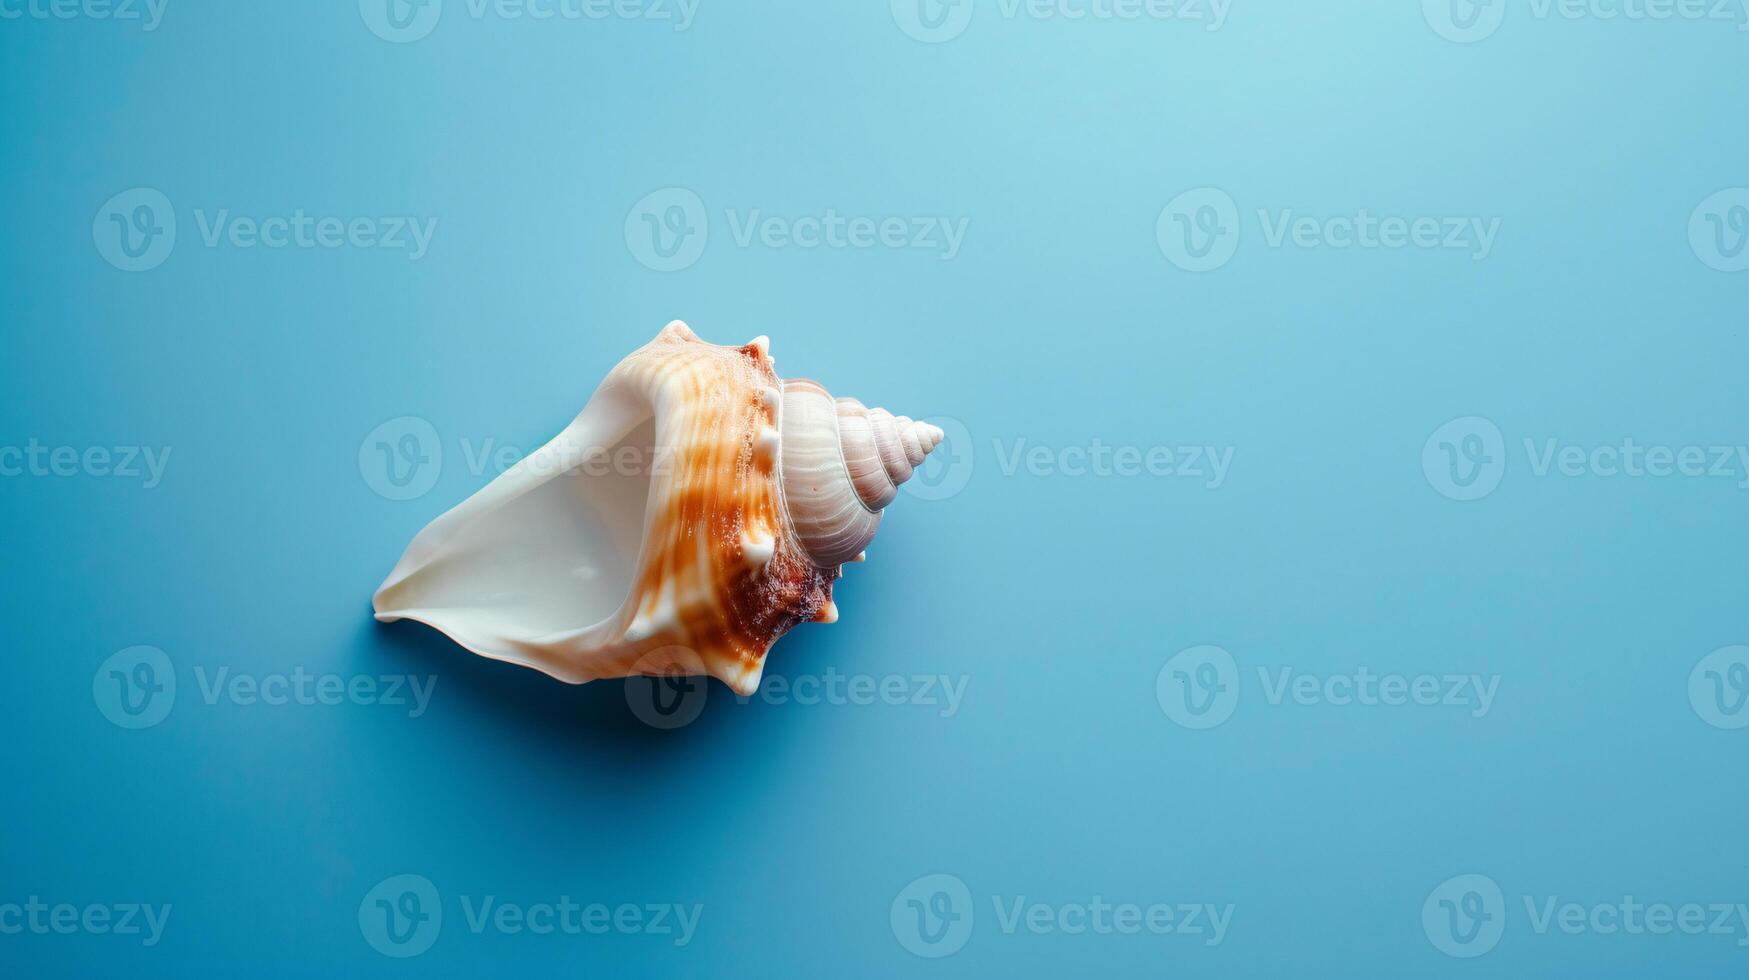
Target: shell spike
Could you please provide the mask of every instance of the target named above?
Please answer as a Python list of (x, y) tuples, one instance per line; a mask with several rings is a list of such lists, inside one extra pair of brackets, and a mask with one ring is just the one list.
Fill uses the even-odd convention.
[(698, 337), (684, 321), (677, 319), (668, 323), (658, 335), (658, 340), (665, 338), (672, 338), (687, 341), (699, 341)]

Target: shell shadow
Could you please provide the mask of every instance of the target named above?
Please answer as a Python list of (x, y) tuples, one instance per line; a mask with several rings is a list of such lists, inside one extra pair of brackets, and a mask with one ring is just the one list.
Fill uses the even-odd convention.
[[(573, 770), (580, 765), (613, 773), (689, 772), (702, 746), (708, 743), (710, 754), (757, 757), (756, 746), (781, 743), (787, 729), (806, 725), (806, 712), (789, 712), (756, 698), (741, 699), (715, 679), (697, 678), (704, 691), (702, 708), (693, 720), (665, 730), (644, 720), (632, 708), (632, 698), (649, 696), (648, 687), (630, 691), (625, 680), (602, 680), (580, 685), (567, 684), (528, 668), (477, 656), (432, 627), (411, 621), (383, 624), (367, 618), (359, 639), (362, 655), (382, 660), (382, 670), (414, 674), (433, 673), (441, 677), (442, 712), (456, 716), (456, 724), (492, 732), (494, 737), (526, 744), (528, 757), (551, 756)], [(831, 654), (818, 648), (831, 645), (818, 632), (800, 628), (787, 636), (779, 647), (789, 663), (803, 664)]]

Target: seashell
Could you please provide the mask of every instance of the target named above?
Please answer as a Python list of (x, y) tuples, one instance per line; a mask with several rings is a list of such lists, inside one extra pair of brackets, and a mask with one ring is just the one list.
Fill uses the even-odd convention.
[(801, 622), (836, 622), (832, 588), (844, 563), (861, 561), (898, 489), (944, 437), (939, 428), (831, 395), (815, 381), (779, 379), (764, 336), (738, 348), (708, 344), (677, 320), (614, 368), (567, 429), (419, 532), (372, 600), (378, 621), (423, 621), (481, 656), (528, 666), (570, 683), (651, 673), (709, 673), (742, 695), (756, 691), (772, 643)]

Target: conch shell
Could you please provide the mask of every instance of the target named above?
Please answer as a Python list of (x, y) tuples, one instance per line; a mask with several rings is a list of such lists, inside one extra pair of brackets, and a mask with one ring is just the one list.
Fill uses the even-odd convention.
[(570, 683), (654, 673), (709, 673), (743, 696), (756, 691), (770, 646), (799, 622), (835, 622), (832, 586), (845, 562), (860, 561), (890, 502), (943, 435), (939, 428), (831, 395), (815, 381), (779, 379), (765, 337), (740, 347), (709, 345), (678, 320), (613, 369), (575, 420), (560, 435), (419, 532), (372, 600), (378, 621), (423, 621), (481, 656), (528, 666)]

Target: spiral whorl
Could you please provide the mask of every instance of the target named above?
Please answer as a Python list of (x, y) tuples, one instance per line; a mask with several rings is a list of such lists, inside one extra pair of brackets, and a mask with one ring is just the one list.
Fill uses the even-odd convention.
[(883, 510), (897, 497), (898, 487), (913, 477), (916, 468), (943, 439), (942, 429), (879, 409), (869, 409), (854, 398), (832, 398), (824, 388), (812, 381), (796, 380), (785, 382), (782, 421), (783, 482), (793, 528), (815, 564), (830, 566), (853, 560), (873, 538)]

